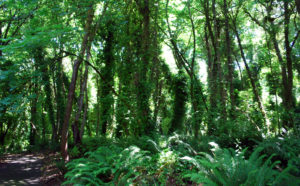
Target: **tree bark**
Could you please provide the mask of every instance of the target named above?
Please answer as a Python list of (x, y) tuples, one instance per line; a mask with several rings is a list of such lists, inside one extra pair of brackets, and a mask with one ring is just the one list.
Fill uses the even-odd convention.
[(300, 13), (300, 0), (295, 0), (296, 6), (298, 13), (299, 15)]
[(80, 135), (80, 139), (82, 142), (84, 131), (84, 130), (87, 120), (88, 114), (87, 116), (88, 112), (87, 114), (88, 108), (88, 94), (87, 85), (86, 83), (85, 91), (85, 95), (84, 110), (83, 117), (80, 130), (80, 134), (79, 137)]
[(287, 102), (287, 106), (289, 110), (293, 108), (295, 106), (293, 98), (293, 72), (292, 53), (292, 49), (290, 45), (289, 37), (289, 33), (290, 15), (290, 11), (288, 5), (289, 5), (288, 1), (284, 1), (284, 31), (285, 43), (285, 47), (286, 53), (285, 51), (286, 56), (287, 74), (287, 91), (286, 96)]
[(154, 127), (151, 121), (149, 103), (150, 91), (148, 87), (147, 73), (149, 64), (150, 64), (151, 55), (150, 51), (151, 47), (150, 48), (151, 43), (150, 38), (150, 0), (136, 0), (138, 5), (139, 11), (142, 16), (142, 27), (141, 50), (141, 59), (138, 65), (139, 69), (136, 75), (137, 95), (137, 105), (138, 113), (137, 111), (138, 116), (137, 121), (138, 119), (138, 130), (136, 135), (139, 136), (145, 134), (149, 134), (153, 131)]
[(77, 144), (81, 143), (80, 135), (79, 124), (79, 118), (80, 118), (84, 103), (84, 98), (85, 90), (87, 82), (88, 72), (88, 67), (86, 64), (85, 70), (83, 75), (83, 79), (81, 84), (80, 87), (80, 93), (78, 105), (78, 109), (75, 118), (75, 120), (72, 126), (73, 130), (73, 133), (74, 143)]
[(231, 105), (231, 111), (230, 116), (234, 118), (235, 102), (234, 90), (233, 81), (234, 66), (231, 55), (231, 41), (229, 27), (229, 19), (228, 12), (227, 1), (225, 0), (223, 0), (224, 5), (224, 9), (225, 25), (225, 30), (226, 44), (226, 48), (227, 66), (227, 80), (230, 88), (229, 89)]
[(294, 124), (293, 117), (290, 113), (295, 106), (293, 92), (293, 70), (292, 53), (292, 49), (290, 45), (289, 36), (290, 16), (289, 3), (288, 1), (284, 1), (284, 28), (285, 48), (285, 53), (287, 69), (287, 80), (286, 100), (286, 110), (288, 117), (289, 122), (287, 123), (288, 127), (294, 127)]
[[(86, 64), (86, 68), (85, 70), (83, 86), (84, 86), (84, 93), (83, 93), (85, 97), (83, 116), (80, 129), (79, 134), (80, 143), (81, 143), (84, 131), (84, 129), (86, 122), (87, 117), (88, 103), (88, 93), (87, 86), (88, 76), (89, 68), (88, 64)], [(86, 53), (86, 60), (89, 61), (90, 59), (90, 55), (91, 43), (90, 41), (88, 49)]]

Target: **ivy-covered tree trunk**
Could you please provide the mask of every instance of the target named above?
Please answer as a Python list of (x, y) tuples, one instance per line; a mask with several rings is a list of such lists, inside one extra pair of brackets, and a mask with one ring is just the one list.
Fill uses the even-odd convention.
[(111, 126), (113, 113), (114, 105), (114, 99), (112, 95), (112, 90), (114, 83), (114, 50), (114, 35), (113, 30), (114, 24), (110, 19), (107, 24), (107, 34), (104, 39), (105, 41), (104, 51), (103, 57), (105, 66), (101, 69), (102, 76), (103, 78), (100, 84), (100, 98), (101, 96), (100, 103), (100, 125), (102, 129), (101, 131), (102, 135), (106, 135), (107, 129), (107, 128)]
[(35, 49), (34, 54), (34, 59), (37, 66), (39, 66), (40, 69), (39, 70), (43, 73), (41, 74), (42, 78), (42, 82), (44, 85), (44, 91), (46, 96), (45, 99), (45, 105), (47, 109), (48, 113), (48, 117), (52, 127), (52, 143), (54, 143), (58, 141), (57, 137), (57, 128), (55, 118), (55, 116), (52, 98), (52, 91), (49, 74), (48, 65), (48, 61), (45, 60), (44, 56), (45, 54), (43, 49), (39, 47), (40, 48)]
[[(217, 129), (217, 124), (225, 122), (227, 117), (226, 106), (226, 99), (223, 81), (222, 65), (220, 59), (221, 54), (220, 45), (219, 38), (220, 40), (220, 25), (217, 19), (216, 6), (216, 1), (214, 0), (213, 1), (210, 9), (210, 2), (206, 0), (204, 8), (207, 30), (207, 43), (209, 43), (208, 38), (210, 39), (211, 47), (207, 47), (208, 55), (211, 55), (211, 57), (208, 68), (209, 72), (208, 73), (209, 91), (210, 109), (209, 114), (210, 112), (208, 127), (208, 133), (213, 134)], [(216, 119), (219, 118), (221, 119)]]
[(188, 99), (187, 86), (186, 81), (187, 83), (187, 79), (185, 76), (184, 72), (181, 70), (180, 70), (177, 75), (174, 79), (174, 97), (173, 114), (170, 127), (169, 132), (170, 133), (177, 131), (181, 131), (182, 132), (184, 128), (183, 123), (184, 125), (184, 121), (186, 110), (186, 102)]
[(132, 47), (134, 40), (134, 27), (132, 24), (132, 15), (133, 13), (132, 2), (130, 2), (129, 6), (125, 9), (124, 14), (126, 15), (126, 19), (127, 23), (125, 29), (126, 34), (124, 40), (122, 40), (125, 47), (124, 53), (122, 56), (121, 62), (116, 66), (117, 71), (119, 80), (119, 95), (117, 99), (116, 110), (116, 120), (117, 124), (116, 133), (116, 137), (119, 138), (122, 136), (125, 137), (130, 134), (130, 129), (135, 128), (129, 124), (133, 124), (131, 123), (132, 117), (131, 112), (124, 102), (124, 100), (131, 102), (132, 98), (133, 88), (133, 79), (134, 69), (133, 71), (134, 64)]
[(151, 46), (150, 33), (150, 1), (152, 4), (152, 0), (136, 0), (138, 5), (139, 11), (142, 17), (142, 32), (141, 37), (140, 43), (141, 41), (141, 47), (140, 54), (141, 58), (138, 64), (138, 71), (136, 74), (137, 96), (137, 118), (138, 129), (136, 135), (139, 136), (145, 134), (149, 134), (154, 131), (154, 127), (151, 118), (149, 105), (150, 91), (150, 87), (147, 76), (151, 58)]

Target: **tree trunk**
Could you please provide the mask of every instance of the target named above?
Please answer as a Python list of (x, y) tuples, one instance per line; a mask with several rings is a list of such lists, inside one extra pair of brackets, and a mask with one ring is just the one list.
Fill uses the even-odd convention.
[[(84, 86), (84, 92), (83, 94), (85, 95), (84, 110), (83, 117), (80, 129), (79, 135), (80, 143), (81, 143), (84, 131), (84, 129), (87, 117), (88, 103), (88, 92), (87, 88), (88, 74), (89, 67), (86, 63), (86, 68), (85, 70), (83, 86)], [(86, 60), (89, 61), (90, 59), (90, 55), (91, 43), (90, 41), (88, 49), (86, 53)]]
[(293, 72), (292, 53), (292, 49), (290, 45), (289, 36), (290, 16), (289, 3), (288, 1), (284, 1), (284, 27), (285, 47), (286, 60), (287, 70), (287, 80), (286, 100), (286, 107), (289, 120), (288, 125), (289, 127), (293, 127), (293, 117), (290, 112), (295, 106), (294, 102), (293, 89)]
[(115, 67), (114, 60), (114, 34), (113, 29), (114, 25), (113, 21), (109, 20), (107, 24), (108, 32), (105, 38), (104, 37), (105, 42), (104, 51), (104, 58), (105, 68), (104, 66), (102, 70), (101, 68), (101, 72), (103, 75), (104, 79), (102, 80), (100, 85), (101, 95), (100, 104), (101, 102), (100, 110), (100, 114), (101, 118), (100, 121), (100, 125), (102, 128), (102, 135), (106, 136), (107, 128), (111, 126), (113, 114), (114, 99), (112, 95), (112, 88), (114, 84), (114, 65)]
[(69, 122), (72, 110), (72, 105), (75, 92), (76, 84), (78, 73), (79, 68), (83, 60), (84, 55), (87, 47), (88, 45), (89, 37), (91, 33), (91, 27), (93, 20), (94, 15), (94, 11), (92, 5), (90, 5), (90, 6), (87, 13), (87, 19), (85, 25), (85, 34), (81, 45), (81, 49), (79, 57), (76, 59), (74, 63), (72, 76), (70, 85), (69, 90), (67, 103), (66, 108), (62, 130), (61, 141), (61, 150), (62, 156), (65, 162), (69, 162), (68, 147), (68, 136)]
[(31, 113), (30, 130), (30, 135), (29, 139), (30, 145), (35, 145), (36, 130), (38, 129), (36, 129), (37, 123), (37, 110), (38, 94), (37, 85), (36, 82), (33, 89), (33, 94), (35, 94), (35, 96), (31, 102)]
[(75, 118), (75, 120), (72, 127), (73, 129), (73, 133), (74, 143), (77, 144), (81, 143), (80, 135), (79, 124), (79, 118), (80, 118), (84, 103), (84, 98), (85, 90), (87, 82), (88, 72), (88, 67), (86, 64), (85, 70), (83, 75), (83, 79), (80, 88), (80, 93), (78, 105), (78, 109)]
[(96, 78), (97, 95), (97, 99), (96, 112), (97, 116), (96, 127), (96, 136), (100, 135), (99, 134), (100, 122), (100, 99), (101, 101), (100, 96), (100, 82), (99, 84), (100, 79), (98, 78)]
[(296, 6), (298, 13), (299, 15), (300, 13), (300, 0), (295, 0)]
[(64, 99), (63, 86), (63, 73), (62, 62), (62, 58), (57, 64), (56, 80), (57, 88), (57, 99), (56, 97), (57, 102), (56, 106), (57, 108), (57, 124), (58, 136), (62, 135), (61, 134), (61, 128), (63, 123), (65, 107)]
[(49, 74), (48, 65), (48, 61), (45, 60), (44, 53), (44, 49), (42, 48), (36, 48), (34, 52), (34, 59), (37, 66), (38, 67), (39, 67), (42, 73), (42, 80), (44, 84), (44, 91), (46, 95), (45, 102), (46, 102), (46, 106), (45, 104), (48, 114), (49, 120), (51, 124), (52, 128), (52, 143), (54, 143), (58, 141), (57, 136), (57, 129), (56, 125), (55, 118), (54, 110), (52, 100), (52, 91)]
[(225, 0), (223, 0), (224, 6), (225, 27), (226, 46), (227, 67), (227, 81), (229, 85), (230, 88), (229, 89), (231, 105), (231, 111), (230, 115), (233, 119), (234, 118), (235, 104), (234, 88), (233, 83), (234, 65), (232, 61), (231, 52), (231, 41), (229, 27), (229, 18), (228, 14), (227, 1)]
[[(83, 117), (80, 130), (80, 136), (79, 134), (80, 138), (81, 142), (82, 141), (84, 132), (84, 130), (87, 120), (88, 115), (87, 117), (88, 112), (87, 114), (88, 108), (88, 94), (87, 85), (86, 83), (85, 92), (85, 97), (84, 110)], [(88, 69), (88, 66), (87, 67)]]
[(137, 111), (138, 128), (137, 135), (139, 136), (145, 134), (149, 134), (153, 131), (154, 127), (151, 121), (149, 104), (150, 90), (148, 87), (147, 75), (148, 67), (150, 63), (151, 56), (150, 49), (151, 42), (150, 41), (150, 0), (136, 0), (139, 8), (140, 13), (142, 16), (142, 24), (143, 24), (142, 28), (141, 49), (141, 59), (138, 64), (139, 68), (136, 77), (137, 83), (136, 81), (137, 87), (137, 107), (138, 113)]
[(254, 78), (253, 79), (252, 74), (247, 62), (246, 59), (242, 44), (241, 45), (241, 40), (238, 33), (236, 26), (236, 22), (234, 20), (234, 30), (238, 43), (239, 48), (240, 50), (241, 56), (247, 72), (248, 77), (249, 77), (253, 92), (253, 93), (258, 104), (258, 106), (261, 112), (265, 122), (266, 122), (266, 117), (265, 110), (264, 110), (262, 102), (257, 89)]

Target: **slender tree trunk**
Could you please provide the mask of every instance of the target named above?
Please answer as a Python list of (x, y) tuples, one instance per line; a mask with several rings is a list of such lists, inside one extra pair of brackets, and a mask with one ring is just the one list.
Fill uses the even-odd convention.
[[(277, 56), (281, 66), (282, 84), (283, 85), (282, 90), (283, 94), (282, 95), (283, 104), (286, 110), (288, 111), (289, 106), (288, 100), (290, 99), (286, 96), (288, 96), (288, 91), (289, 89), (288, 84), (287, 80), (288, 81), (287, 75), (286, 64), (282, 57), (276, 37), (275, 31), (272, 29), (270, 33), (270, 38), (272, 43), (273, 43), (275, 50)], [(288, 120), (284, 119), (283, 118), (283, 123), (284, 127), (290, 127), (291, 124), (290, 124)]]
[[(208, 125), (208, 133), (211, 134), (213, 133), (215, 127), (214, 124), (214, 119), (216, 116), (215, 112), (217, 108), (217, 101), (218, 95), (216, 95), (216, 87), (217, 89), (216, 80), (216, 75), (215, 60), (215, 56), (213, 59), (213, 54), (216, 50), (214, 35), (212, 29), (209, 13), (209, 2), (210, 1), (206, 0), (204, 4), (205, 20), (206, 20), (205, 27), (205, 42), (207, 54), (207, 60), (208, 58), (207, 65), (208, 83), (210, 98), (209, 100), (210, 104), (209, 112)], [(211, 48), (211, 44), (212, 46), (214, 48)]]
[(264, 108), (256, 86), (255, 81), (253, 77), (250, 69), (246, 60), (246, 59), (242, 44), (241, 45), (241, 40), (236, 27), (236, 23), (234, 20), (234, 29), (240, 51), (242, 59), (246, 69), (248, 77), (249, 77), (255, 99), (257, 101), (258, 105), (263, 117), (264, 117), (264, 121), (266, 120), (266, 116)]
[(229, 89), (231, 105), (231, 111), (230, 116), (234, 118), (235, 102), (234, 89), (233, 82), (234, 66), (231, 55), (232, 55), (231, 48), (231, 41), (229, 27), (229, 19), (228, 12), (227, 1), (225, 0), (223, 0), (224, 6), (225, 27), (226, 44), (226, 48), (227, 66), (228, 69), (227, 74), (227, 80), (230, 88)]
[(36, 130), (37, 124), (37, 110), (38, 94), (37, 85), (35, 81), (33, 89), (33, 93), (35, 96), (31, 102), (31, 113), (30, 130), (30, 135), (29, 139), (30, 145), (35, 145)]
[(44, 104), (42, 104), (41, 111), (41, 115), (42, 129), (42, 140), (44, 144), (47, 140), (46, 139), (46, 123), (45, 114), (43, 113), (44, 111)]
[(99, 80), (100, 82), (99, 78), (96, 78), (97, 95), (97, 99), (96, 112), (97, 116), (96, 127), (96, 136), (100, 135), (99, 134), (100, 122), (100, 85)]
[(153, 94), (154, 109), (153, 114), (153, 120), (157, 126), (157, 119), (159, 110), (160, 100), (161, 100), (160, 97), (162, 86), (161, 88), (162, 82), (159, 80), (161, 72), (160, 69), (161, 67), (159, 57), (159, 48), (158, 33), (157, 29), (159, 12), (159, 0), (156, 1), (157, 5), (157, 6), (155, 10), (155, 16), (154, 23), (155, 27), (154, 31), (153, 44), (154, 51), (153, 60), (153, 66), (154, 70), (153, 71), (155, 75), (154, 80), (155, 78), (155, 90)]
[(62, 128), (61, 151), (64, 161), (67, 162), (69, 161), (68, 148), (68, 136), (69, 122), (72, 110), (72, 105), (75, 92), (76, 84), (78, 73), (79, 68), (83, 60), (84, 55), (87, 47), (91, 30), (91, 26), (93, 21), (94, 13), (94, 11), (92, 5), (91, 5), (87, 13), (87, 19), (85, 25), (85, 34), (81, 45), (81, 49), (79, 57), (76, 59), (74, 63), (72, 76), (70, 85), (69, 90), (68, 97), (65, 114), (64, 119), (63, 127)]
[[(87, 117), (88, 112), (87, 114), (88, 108), (88, 94), (87, 85), (86, 83), (85, 92), (85, 97), (84, 110), (83, 117), (80, 130), (80, 139), (82, 142), (84, 131), (84, 130), (87, 120), (88, 115)], [(88, 69), (88, 66), (87, 67)]]
[(77, 144), (81, 143), (80, 135), (79, 124), (79, 119), (81, 115), (82, 110), (84, 105), (84, 98), (85, 90), (87, 82), (88, 72), (88, 67), (86, 64), (85, 70), (83, 75), (83, 79), (80, 88), (80, 93), (78, 105), (78, 109), (75, 118), (75, 120), (72, 126), (73, 130), (74, 143)]
[[(88, 103), (88, 95), (87, 86), (88, 76), (89, 66), (86, 64), (84, 76), (84, 80), (83, 84), (84, 88), (84, 93), (83, 93), (85, 97), (84, 108), (83, 118), (82, 121), (79, 134), (80, 143), (81, 143), (84, 131), (84, 129), (87, 117)], [(90, 41), (88, 49), (86, 53), (86, 60), (89, 61), (90, 59), (90, 55), (91, 43)]]
[(56, 80), (57, 88), (57, 105), (56, 103), (57, 111), (57, 124), (58, 136), (62, 135), (61, 134), (61, 128), (63, 123), (65, 107), (64, 99), (63, 86), (63, 73), (62, 62), (62, 58), (57, 64)]
[(289, 4), (288, 1), (284, 1), (284, 18), (285, 16), (284, 23), (284, 27), (285, 45), (286, 53), (287, 71), (288, 88), (287, 93), (287, 97), (288, 105), (289, 109), (294, 107), (293, 94), (292, 90), (293, 88), (293, 72), (292, 53), (292, 49), (290, 45), (289, 37), (289, 33), (290, 15), (290, 11), (288, 5)]

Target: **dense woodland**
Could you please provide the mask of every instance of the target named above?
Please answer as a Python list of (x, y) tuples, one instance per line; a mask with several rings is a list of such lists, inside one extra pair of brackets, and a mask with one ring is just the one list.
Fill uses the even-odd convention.
[(65, 174), (65, 184), (98, 185), (260, 185), (298, 185), (300, 178), (300, 21), (300, 0), (294, 0), (80, 0), (0, 0), (0, 153), (41, 150), (47, 148), (61, 153), (61, 160), (56, 163)]

